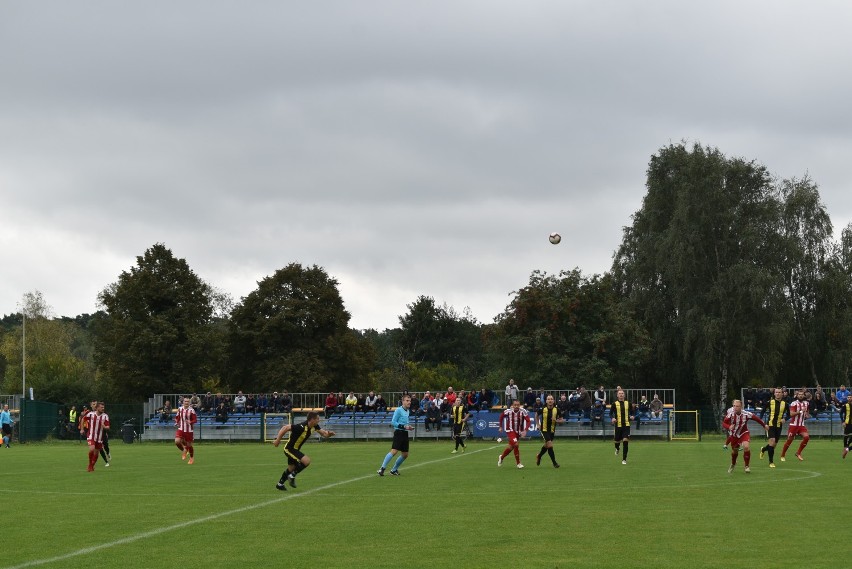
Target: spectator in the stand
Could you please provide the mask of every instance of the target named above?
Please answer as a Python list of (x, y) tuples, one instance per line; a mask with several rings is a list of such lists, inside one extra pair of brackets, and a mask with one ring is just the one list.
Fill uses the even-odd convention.
[(434, 398), (429, 390), (426, 390), (422, 398), (419, 403), (420, 408), (424, 413), (429, 407), (430, 403)]
[(163, 406), (160, 411), (160, 422), (166, 422), (171, 421), (171, 416), (172, 410), (170, 400), (165, 400)]
[(270, 396), (268, 407), (269, 405), (270, 412), (277, 413), (281, 412), (281, 397), (277, 391), (274, 391), (271, 397)]
[(196, 415), (200, 410), (201, 404), (201, 400), (199, 396), (195, 393), (194, 392), (192, 396), (190, 399), (190, 406), (196, 411)]
[(330, 392), (325, 400), (325, 407), (324, 411), (326, 420), (328, 419), (336, 412), (338, 405), (338, 400), (336, 395), (334, 392)]
[[(409, 395), (411, 399), (411, 403), (409, 409), (409, 413), (415, 416), (419, 416), (423, 414), (420, 405), (421, 405), (420, 400), (415, 392)], [(399, 401), (398, 406), (402, 406), (402, 400)], [(406, 391), (402, 396), (403, 400), (407, 393)]]
[(377, 412), (377, 397), (373, 391), (370, 391), (365, 399), (364, 406), (365, 412), (370, 411)]
[(387, 412), (387, 404), (380, 392), (379, 394), (376, 395), (376, 401), (375, 408), (376, 412)]
[(441, 416), (440, 409), (438, 408), (436, 400), (429, 401), (429, 406), (426, 411), (425, 426), (427, 432), (433, 429), (440, 430), (441, 424)]
[(535, 403), (536, 396), (534, 392), (532, 387), (528, 387), (523, 400), (523, 405), (528, 411), (532, 410)]
[(216, 406), (211, 392), (207, 392), (205, 396), (203, 396), (202, 401), (201, 409), (203, 413), (210, 413), (214, 410)]
[(439, 410), (439, 412), (444, 413), (445, 411), (445, 400), (444, 395), (440, 392), (436, 392), (435, 396), (434, 401)]
[(556, 405), (561, 417), (567, 418), (569, 414), (569, 404), (566, 393), (562, 393), (558, 402)]
[(457, 395), (454, 390), (452, 386), (449, 386), (445, 395), (445, 401), (448, 406), (451, 407), (454, 405), (456, 398), (457, 400)]
[(279, 405), (280, 412), (287, 413), (292, 412), (293, 406), (293, 401), (291, 396), (287, 390), (283, 390), (279, 397), (280, 401), (280, 407)]
[(812, 418), (817, 418), (820, 413), (826, 412), (827, 408), (827, 403), (823, 396), (823, 392), (819, 390), (814, 393), (811, 403), (810, 413)]
[(230, 395), (226, 394), (225, 393), (222, 397), (222, 398), (225, 404), (225, 406), (229, 411), (229, 413), (233, 413), (234, 409)]
[(218, 408), (219, 404), (225, 402), (225, 400), (221, 392), (217, 392), (217, 393), (214, 398), (213, 403), (213, 407), (211, 408), (215, 411)]
[(646, 419), (650, 417), (651, 408), (650, 407), (650, 402), (648, 399), (646, 394), (643, 394), (640, 399), (637, 405), (637, 422), (642, 418)]
[(337, 399), (338, 403), (337, 410), (339, 412), (343, 412), (345, 409), (345, 397), (343, 393), (338, 391), (337, 395)]
[(493, 397), (493, 393), (490, 389), (486, 388), (481, 388), (479, 395), (479, 404), (481, 410), (489, 410), (491, 406)]
[(850, 392), (846, 389), (845, 385), (841, 385), (835, 393), (833, 402), (835, 406), (839, 409), (841, 407), (847, 402), (848, 396)]
[(223, 423), (227, 422), (228, 418), (228, 410), (224, 402), (219, 403), (218, 407), (216, 409), (215, 421), (219, 423)]
[(238, 393), (234, 399), (234, 408), (237, 413), (245, 413), (246, 409), (246, 402), (247, 398), (242, 391), (238, 391)]
[(504, 391), (505, 395), (505, 406), (510, 407), (513, 401), (518, 399), (519, 397), (518, 387), (515, 383), (514, 379), (510, 379)]
[(468, 394), (466, 399), (468, 408), (470, 410), (478, 409), (479, 400), (478, 393), (472, 389)]
[(363, 412), (365, 412), (366, 401), (366, 397), (363, 393), (359, 393), (357, 396), (356, 411)]
[(606, 391), (603, 385), (599, 385), (599, 387), (595, 391), (593, 395), (594, 403), (600, 402), (605, 408), (606, 404)]
[(536, 424), (540, 415), (544, 405), (540, 397), (537, 397), (532, 410), (531, 411), (531, 423)]
[(658, 394), (655, 393), (651, 402), (650, 403), (651, 419), (658, 420), (663, 418), (663, 402), (659, 398)]
[(246, 399), (245, 409), (247, 413), (255, 413), (257, 407), (256, 400), (256, 396), (253, 394), (249, 394)]
[(257, 406), (257, 411), (261, 413), (268, 413), (268, 399), (266, 393), (262, 393), (258, 395), (256, 402)]
[(592, 400), (589, 393), (584, 386), (579, 386), (579, 393), (580, 396), (579, 401), (579, 405), (585, 419), (590, 419), (591, 415)]
[(577, 388), (568, 395), (569, 408), (570, 412), (575, 413), (580, 413), (581, 409), (580, 404), (580, 399), (579, 388)]
[(355, 411), (357, 404), (357, 398), (354, 392), (350, 391), (348, 395), (346, 396), (345, 401), (345, 407), (346, 411)]

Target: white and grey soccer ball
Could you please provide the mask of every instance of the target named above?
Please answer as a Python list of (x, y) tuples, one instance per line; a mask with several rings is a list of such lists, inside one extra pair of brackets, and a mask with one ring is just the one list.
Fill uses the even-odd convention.
[(551, 244), (555, 245), (560, 243), (561, 241), (561, 236), (560, 234), (556, 232), (552, 232), (549, 236), (549, 240)]

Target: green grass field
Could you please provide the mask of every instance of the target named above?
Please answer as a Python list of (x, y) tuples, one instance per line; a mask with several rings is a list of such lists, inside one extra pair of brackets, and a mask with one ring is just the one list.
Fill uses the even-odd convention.
[(281, 493), (274, 486), (285, 464), (281, 451), (268, 444), (198, 444), (195, 466), (182, 463), (177, 449), (169, 444), (112, 444), (112, 467), (86, 473), (86, 446), (76, 443), (33, 444), (0, 450), (2, 517), (0, 567), (66, 567), (88, 565), (119, 568), (192, 567), (431, 567), (593, 568), (660, 567), (842, 567), (848, 509), (847, 494), (852, 459), (840, 460), (840, 441), (812, 441), (800, 463), (791, 455), (773, 471), (753, 453), (751, 475), (742, 472), (742, 455), (736, 473), (726, 474), (729, 459), (720, 442), (632, 442), (628, 466), (622, 465), (610, 442), (557, 440), (555, 448), (562, 469), (552, 468), (547, 457), (536, 467), (537, 441), (522, 442), (523, 471), (515, 468), (511, 455), (500, 469), (495, 462), (502, 445), (491, 442), (470, 442), (466, 454), (451, 455), (452, 443), (416, 442), (399, 478), (374, 474), (390, 443), (334, 442), (304, 446), (314, 463), (298, 477), (298, 488)]

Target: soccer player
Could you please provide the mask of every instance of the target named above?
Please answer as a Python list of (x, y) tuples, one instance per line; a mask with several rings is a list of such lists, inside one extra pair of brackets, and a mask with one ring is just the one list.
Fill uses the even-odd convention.
[(555, 435), (555, 428), (557, 423), (563, 423), (566, 421), (560, 415), (559, 411), (555, 406), (555, 401), (553, 395), (547, 395), (545, 406), (540, 413), (538, 419), (538, 424), (539, 430), (544, 441), (544, 445), (536, 456), (536, 466), (540, 465), (542, 456), (547, 452), (555, 468), (561, 467), (556, 461), (553, 449), (553, 442)]
[(526, 437), (530, 424), (529, 414), (526, 409), (522, 408), (520, 400), (514, 400), (511, 407), (503, 411), (501, 415), (499, 430), (501, 432), (506, 431), (508, 444), (498, 458), (497, 466), (502, 466), (503, 460), (510, 452), (514, 453), (517, 468), (521, 470), (525, 466), (521, 463), (518, 442), (518, 437)]
[(629, 449), (630, 425), (630, 421), (636, 418), (631, 414), (633, 409), (630, 402), (626, 400), (624, 390), (619, 388), (615, 399), (610, 406), (611, 421), (614, 426), (614, 438), (615, 454), (618, 455), (623, 442), (622, 459), (622, 464), (626, 466)]
[(94, 411), (89, 411), (86, 418), (86, 423), (88, 427), (87, 437), (89, 461), (87, 471), (92, 472), (97, 461), (100, 452), (103, 448), (103, 434), (110, 429), (109, 417), (104, 411), (104, 402), (96, 402)]
[(768, 421), (768, 444), (764, 446), (760, 449), (759, 458), (762, 459), (767, 451), (769, 455), (769, 468), (775, 468), (774, 459), (775, 448), (777, 443), (781, 436), (785, 415), (790, 413), (786, 402), (783, 398), (783, 389), (775, 387), (774, 392), (774, 398), (769, 401), (767, 408), (769, 416)]
[(809, 416), (809, 403), (805, 398), (804, 390), (799, 390), (796, 394), (796, 399), (789, 405), (789, 413), (790, 419), (788, 425), (788, 430), (787, 439), (783, 447), (781, 457), (782, 463), (786, 460), (785, 456), (788, 449), (797, 435), (803, 437), (795, 455), (798, 460), (803, 461), (802, 453), (809, 441), (809, 434), (804, 422)]
[(847, 402), (841, 407), (841, 411), (843, 419), (844, 433), (842, 458), (845, 459), (849, 452), (850, 442), (852, 439), (852, 393), (847, 394)]
[(335, 435), (334, 431), (326, 430), (319, 427), (319, 416), (317, 412), (311, 411), (306, 415), (306, 420), (295, 425), (290, 424), (282, 426), (273, 442), (273, 446), (279, 446), (281, 439), (287, 432), (291, 433), (289, 438), (284, 447), (284, 452), (288, 460), (288, 464), (275, 488), (286, 492), (285, 482), (289, 481), (291, 487), (296, 488), (296, 476), (302, 471), (309, 466), (311, 462), (310, 457), (301, 452), (301, 448), (304, 443), (315, 431), (325, 438), (329, 438)]
[(197, 415), (195, 410), (191, 405), (191, 399), (184, 396), (182, 406), (177, 410), (175, 418), (176, 427), (175, 444), (178, 449), (182, 451), (181, 460), (185, 460), (189, 453), (189, 458), (188, 464), (194, 464), (194, 448), (193, 444), (194, 436), (194, 426), (197, 422)]
[(385, 457), (380, 468), (376, 473), (380, 476), (384, 476), (385, 471), (392, 458), (398, 453), (401, 455), (397, 458), (390, 472), (390, 475), (399, 476), (399, 468), (409, 454), (409, 431), (413, 430), (413, 426), (409, 424), (409, 413), (412, 400), (410, 395), (406, 393), (402, 396), (401, 405), (396, 408), (392, 417), (391, 425), (394, 430), (393, 437), (392, 447)]
[(743, 447), (744, 465), (744, 471), (750, 474), (750, 433), (747, 424), (748, 420), (753, 420), (759, 423), (764, 429), (768, 429), (767, 425), (756, 415), (748, 411), (743, 411), (741, 400), (734, 400), (731, 408), (728, 409), (722, 423), (723, 428), (727, 430), (730, 436), (732, 453), (731, 456), (731, 464), (728, 469), (728, 473), (732, 473), (736, 464), (740, 447)]
[(471, 416), (461, 397), (457, 397), (455, 400), (451, 409), (452, 413), (453, 431), (453, 436), (455, 443), (455, 448), (452, 453), (458, 453), (459, 445), (464, 453), (466, 447), (462, 433), (466, 425), (466, 422)]

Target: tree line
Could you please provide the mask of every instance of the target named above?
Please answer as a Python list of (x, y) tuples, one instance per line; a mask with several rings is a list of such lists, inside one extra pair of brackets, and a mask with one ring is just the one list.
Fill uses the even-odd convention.
[(394, 330), (353, 330), (336, 282), (322, 267), (291, 263), (257, 283), (257, 288), (237, 302), (197, 276), (186, 262), (161, 243), (154, 244), (99, 294), (97, 313), (56, 318), (40, 291), (25, 293), (22, 312), (0, 319), (0, 369), (6, 394), (21, 391), (24, 316), (26, 320), (26, 378), (40, 398), (60, 402), (86, 400), (94, 396), (125, 402), (142, 400), (154, 393), (223, 391), (266, 392), (285, 389), (295, 392), (424, 390), (458, 386), (501, 390), (510, 377), (519, 384), (554, 389), (593, 385), (676, 388), (680, 403), (711, 404), (718, 415), (741, 386), (848, 384), (852, 329), (852, 223), (836, 239), (816, 184), (808, 177), (778, 180), (757, 162), (728, 157), (716, 148), (674, 143), (659, 150), (648, 162), (645, 199), (625, 230), (609, 273), (588, 276), (573, 268), (555, 274), (533, 271), (526, 286), (512, 292), (508, 306), (489, 323), (479, 323), (467, 310), (460, 312), (425, 295), (413, 299)]

